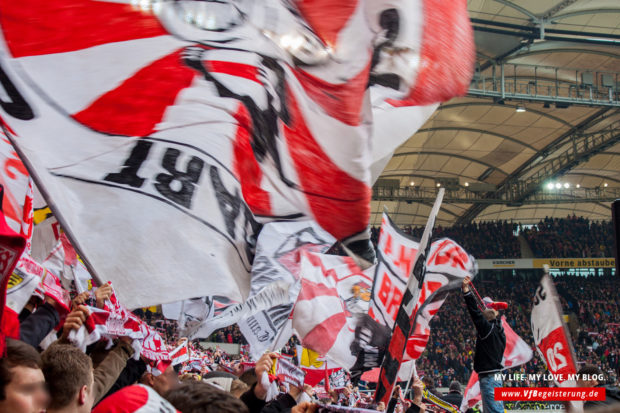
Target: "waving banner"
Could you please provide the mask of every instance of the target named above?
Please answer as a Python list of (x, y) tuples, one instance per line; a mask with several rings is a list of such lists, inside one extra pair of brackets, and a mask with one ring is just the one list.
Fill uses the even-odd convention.
[[(426, 276), (414, 311), (416, 315), (415, 329), (408, 340), (404, 360), (418, 359), (424, 350), (430, 336), (430, 321), (440, 308), (451, 290), (458, 289), (466, 276), (474, 277), (477, 271), (476, 260), (454, 241), (446, 238), (432, 242), (426, 264)], [(419, 243), (398, 229), (386, 213), (384, 212), (377, 249), (378, 263), (375, 269), (375, 278), (369, 315), (378, 322), (393, 329), (397, 312), (403, 296)]]
[(569, 333), (562, 319), (562, 314), (559, 297), (550, 275), (545, 273), (535, 294), (531, 315), (531, 323), (532, 331), (537, 350), (557, 384), (571, 387), (575, 385), (575, 380), (569, 380), (569, 375), (573, 375), (577, 372), (575, 355)]
[[(465, 1), (414, 0), (334, 3), (271, 1), (263, 2), (125, 1), (63, 0), (1, 1), (0, 77), (4, 91), (0, 113), (3, 128), (95, 278), (116, 282), (119, 297), (130, 309), (193, 297), (221, 295), (239, 302), (248, 296), (255, 241), (261, 223), (284, 218), (310, 218), (343, 243), (360, 262), (374, 261), (367, 230), (370, 213), (370, 183), (372, 104), (387, 106), (423, 105), (446, 100), (467, 90), (473, 67), (473, 42)], [(218, 275), (197, 273), (196, 269), (218, 268)]]
[(439, 211), (445, 192), (444, 188), (440, 188), (420, 241), (419, 249), (416, 253), (411, 265), (412, 276), (409, 276), (402, 299), (397, 311), (396, 318), (385, 356), (382, 363), (377, 388), (374, 399), (377, 403), (382, 401), (387, 405), (392, 394), (399, 370), (403, 361), (408, 339), (411, 333), (415, 331), (416, 314), (415, 309), (421, 294), (426, 274), (426, 261), (431, 245), (430, 240), (436, 217)]
[(368, 312), (369, 294), (373, 279), (358, 267), (350, 257), (311, 253), (304, 252), (302, 256), (301, 275), (301, 288), (293, 311), (292, 324), (303, 346), (324, 355), (340, 367), (351, 368), (357, 359), (350, 348), (355, 339), (356, 316)]
[(289, 283), (289, 300), (281, 305), (271, 307), (263, 311), (256, 311), (238, 322), (239, 328), (250, 345), (250, 351), (253, 358), (257, 359), (271, 346), (285, 326), (299, 292), (300, 284), (300, 277), (301, 255), (304, 251), (308, 252), (325, 253), (336, 240), (314, 222), (308, 220), (296, 222), (274, 222), (265, 224), (258, 237), (255, 258), (252, 269), (251, 289), (250, 297), (256, 294), (263, 288), (276, 281)]

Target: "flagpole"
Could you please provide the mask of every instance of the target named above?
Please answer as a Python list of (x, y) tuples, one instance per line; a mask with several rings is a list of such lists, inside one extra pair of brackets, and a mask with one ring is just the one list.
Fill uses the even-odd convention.
[(445, 188), (440, 188), (434, 204), (430, 212), (428, 220), (421, 238), (419, 248), (414, 259), (411, 273), (408, 279), (401, 303), (398, 310), (391, 337), (381, 368), (375, 396), (375, 402), (383, 401), (387, 405), (392, 395), (399, 368), (400, 368), (405, 350), (408, 337), (414, 329), (415, 319), (414, 312), (424, 280), (426, 271), (426, 261), (430, 248), (430, 239), (435, 220), (440, 208), (445, 192)]

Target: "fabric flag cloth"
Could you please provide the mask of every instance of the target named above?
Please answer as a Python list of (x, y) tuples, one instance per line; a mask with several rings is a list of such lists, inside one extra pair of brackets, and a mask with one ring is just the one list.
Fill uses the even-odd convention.
[(289, 291), (289, 301), (282, 305), (275, 306), (263, 311), (257, 312), (241, 319), (238, 323), (240, 330), (250, 345), (250, 352), (253, 359), (258, 359), (264, 352), (272, 347), (276, 339), (283, 330), (299, 293), (301, 257), (302, 251), (324, 253), (337, 240), (314, 222), (308, 220), (295, 222), (274, 222), (265, 224), (258, 237), (254, 262), (252, 268), (252, 276), (250, 297), (256, 294), (263, 288), (272, 283), (280, 280), (291, 284)]
[(408, 339), (411, 333), (415, 331), (416, 314), (415, 310), (420, 296), (426, 274), (426, 260), (429, 255), (431, 243), (430, 242), (432, 230), (444, 196), (445, 188), (440, 188), (433, 206), (430, 212), (428, 220), (421, 238), (419, 247), (411, 266), (412, 276), (409, 276), (401, 301), (397, 311), (396, 318), (389, 343), (382, 362), (379, 380), (374, 398), (375, 402), (382, 402), (387, 405), (392, 394), (399, 370), (402, 365)]
[(303, 252), (301, 262), (301, 288), (293, 311), (292, 324), (303, 346), (324, 355), (339, 367), (350, 368), (355, 363), (356, 357), (352, 353), (350, 348), (355, 338), (355, 315), (365, 314), (368, 310), (369, 291), (372, 285), (372, 278), (356, 266), (352, 258), (339, 256)]
[(147, 367), (154, 375), (158, 375), (165, 370), (170, 363), (170, 357), (163, 339), (157, 331), (149, 326), (128, 310), (120, 303), (114, 291), (108, 300), (106, 300), (102, 309), (95, 307), (87, 306), (90, 313), (78, 331), (74, 330), (69, 334), (69, 340), (77, 347), (85, 351), (87, 346), (102, 339), (106, 340), (110, 343), (112, 339), (123, 337), (131, 338), (136, 360), (141, 355), (148, 360)]
[(558, 386), (573, 387), (577, 384), (573, 379), (569, 380), (568, 376), (576, 374), (576, 358), (571, 339), (562, 317), (560, 300), (550, 275), (545, 272), (535, 293), (531, 316), (531, 328), (538, 353), (544, 361), (549, 371), (553, 375), (554, 381)]
[(328, 375), (329, 381), (329, 385), (330, 389), (335, 390), (341, 389), (345, 388), (349, 381), (347, 373), (344, 369), (338, 369)]
[(290, 284), (282, 281), (277, 281), (268, 285), (257, 294), (252, 296), (242, 303), (231, 306), (217, 315), (206, 320), (192, 331), (187, 332), (187, 336), (190, 340), (196, 338), (208, 338), (214, 331), (236, 323), (242, 318), (260, 311), (264, 311), (275, 306), (289, 304), (289, 294)]
[(339, 367), (329, 367), (327, 358), (310, 349), (304, 348), (298, 345), (296, 347), (299, 367), (306, 373), (304, 383), (314, 387), (331, 374), (339, 369)]
[[(221, 295), (241, 303), (249, 294), (254, 245), (261, 223), (286, 218), (310, 218), (368, 262), (373, 259), (367, 229), (370, 215), (372, 102), (394, 107), (432, 104), (466, 93), (473, 69), (474, 55), (473, 37), (464, 0), (449, 2), (426, 0), (330, 3), (269, 1), (265, 2), (140, 2), (136, 4), (77, 0), (16, 2), (1, 0), (0, 7), (2, 84), (7, 92), (0, 113), (4, 130), (28, 166), (37, 185), (45, 190), (52, 208), (96, 279), (116, 282), (119, 297), (130, 309), (195, 297)], [(218, 16), (213, 25), (201, 27), (200, 18), (185, 19), (203, 12), (202, 5)], [(218, 268), (217, 275), (196, 273), (196, 269)], [(127, 237), (122, 249), (117, 247), (119, 236)], [(176, 229), (162, 232), (162, 221)]]
[(168, 353), (170, 357), (172, 366), (173, 366), (189, 361), (190, 357), (189, 350), (187, 341)]
[[(19, 234), (9, 227), (2, 211), (0, 209), (0, 320), (0, 357), (5, 356), (6, 348), (6, 336), (19, 339), (19, 323), (17, 317), (18, 314), (6, 306), (8, 282), (14, 269), (26, 246), (26, 240), (24, 236)], [(0, 186), (0, 206), (4, 196), (4, 190)]]
[[(517, 335), (507, 322), (503, 315), (501, 321), (506, 337), (506, 347), (503, 355), (502, 364), (505, 369), (516, 367), (524, 364), (530, 361), (533, 356), (533, 352), (531, 348), (522, 338)], [(471, 408), (481, 401), (481, 396), (478, 375), (475, 371), (473, 371), (468, 382), (460, 408), (463, 413), (468, 409)]]
[(269, 374), (276, 378), (281, 383), (286, 383), (297, 387), (303, 390), (304, 384), (305, 372), (286, 359), (286, 358), (281, 357), (276, 359), (273, 364)]
[(10, 278), (7, 289), (7, 301), (6, 305), (19, 315), (33, 294), (35, 290), (39, 285), (47, 270), (42, 266), (31, 258), (25, 251), (20, 258)]
[[(426, 265), (426, 276), (415, 309), (416, 317), (415, 328), (408, 340), (404, 360), (414, 360), (419, 358), (423, 352), (430, 336), (430, 321), (440, 308), (450, 291), (460, 287), (463, 279), (467, 276), (474, 278), (477, 271), (476, 260), (454, 241), (445, 238), (432, 242)], [(420, 244), (410, 236), (404, 233), (393, 223), (388, 214), (384, 212), (380, 232), (377, 250), (378, 262), (375, 268), (375, 278), (369, 315), (378, 322), (392, 328), (411, 272), (414, 258)]]
[(26, 200), (30, 191), (30, 176), (26, 168), (4, 132), (0, 129), (0, 184), (4, 189), (4, 197), (2, 203), (2, 209), (4, 212), (7, 223), (14, 231), (24, 234), (24, 225), (28, 225), (23, 218), (30, 215), (29, 207), (32, 208), (32, 204), (28, 206)]

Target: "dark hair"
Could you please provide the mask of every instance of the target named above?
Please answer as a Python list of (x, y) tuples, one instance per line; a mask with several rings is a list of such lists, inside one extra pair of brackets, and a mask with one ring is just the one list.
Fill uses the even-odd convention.
[(239, 379), (245, 383), (250, 387), (257, 382), (255, 371), (255, 368), (251, 368), (243, 372), (239, 377)]
[(41, 369), (41, 358), (38, 352), (30, 345), (21, 341), (8, 338), (6, 338), (7, 353), (6, 356), (0, 359), (0, 400), (4, 400), (6, 396), (5, 393), (5, 387), (10, 383), (12, 374), (10, 370), (15, 367), (21, 366), (36, 369)]
[(590, 364), (585, 364), (578, 372), (579, 376), (586, 375), (598, 375), (602, 374), (602, 372), (596, 365)]
[(70, 404), (77, 394), (82, 386), (86, 385), (90, 387), (93, 371), (92, 362), (90, 358), (80, 350), (72, 345), (60, 344), (53, 344), (47, 350), (42, 353), (43, 366), (42, 370), (49, 388), (51, 400), (49, 408), (57, 409), (62, 408)]
[(204, 382), (192, 381), (188, 381), (183, 383), (178, 387), (166, 393), (164, 398), (170, 402), (175, 408), (184, 413), (249, 413), (245, 404), (228, 393), (218, 389)]

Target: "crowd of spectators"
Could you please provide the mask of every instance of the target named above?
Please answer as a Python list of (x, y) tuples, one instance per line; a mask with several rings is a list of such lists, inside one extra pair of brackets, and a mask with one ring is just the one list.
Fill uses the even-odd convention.
[[(473, 223), (462, 225), (456, 225), (449, 227), (436, 226), (433, 231), (433, 238), (435, 239), (447, 237), (452, 239), (461, 245), (471, 254), (477, 258), (519, 258), (521, 255), (519, 243), (515, 235), (518, 225), (507, 221), (493, 221), (491, 222), (485, 222)], [(416, 238), (420, 238), (425, 227), (416, 227), (406, 226), (401, 228), (404, 232)], [(371, 231), (371, 239), (376, 246), (377, 244), (379, 232), (379, 227), (373, 227)]]
[[(518, 237), (521, 233), (537, 258), (584, 258), (613, 257), (613, 229), (611, 221), (595, 222), (573, 215), (566, 218), (546, 218), (533, 225), (525, 225), (504, 221), (479, 222), (448, 227), (436, 226), (433, 232), (433, 239), (445, 237), (453, 239), (467, 250), (470, 254), (479, 259), (506, 258), (522, 258), (522, 252)], [(418, 239), (425, 228), (406, 226), (400, 229)], [(377, 245), (379, 234), (379, 227), (372, 227), (371, 232), (371, 240)]]
[(587, 258), (606, 257), (613, 257), (614, 234), (611, 221), (593, 222), (585, 218), (573, 215), (564, 219), (552, 218), (546, 218), (528, 228), (522, 228), (521, 232), (527, 241), (532, 250), (537, 257)]
[[(564, 313), (569, 315), (569, 326), (578, 362), (597, 365), (606, 374), (608, 382), (617, 383), (620, 376), (619, 354), (620, 350), (620, 295), (620, 281), (617, 277), (599, 276), (587, 277), (563, 274), (554, 278), (559, 293)], [(454, 292), (448, 297), (440, 310), (431, 321), (431, 334), (427, 348), (420, 362), (420, 370), (432, 376), (437, 386), (447, 386), (454, 379), (466, 384), (473, 365), (473, 350), (475, 346), (475, 330), (469, 320), (460, 292)], [(534, 344), (530, 324), (530, 315), (533, 297), (538, 284), (538, 279), (528, 279), (518, 276), (505, 276), (500, 280), (487, 280), (474, 283), (482, 296), (489, 296), (496, 300), (508, 302), (509, 306), (503, 313), (512, 329), (534, 349)], [(514, 373), (546, 373), (543, 361), (535, 353), (535, 357), (527, 364), (514, 370)], [(524, 385), (524, 383), (507, 383), (507, 385)]]

